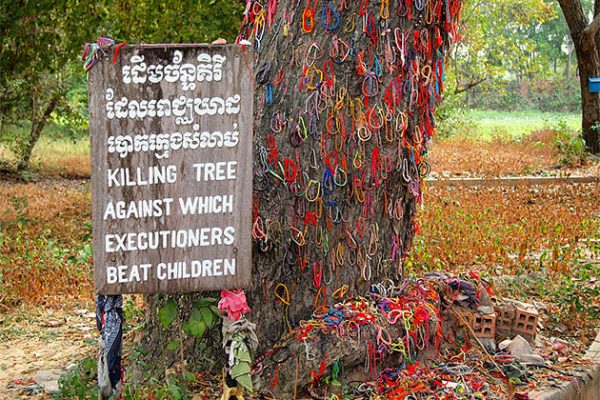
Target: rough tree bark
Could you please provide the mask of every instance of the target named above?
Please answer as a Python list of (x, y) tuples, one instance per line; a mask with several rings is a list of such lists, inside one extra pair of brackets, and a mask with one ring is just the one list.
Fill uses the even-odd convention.
[(600, 0), (596, 0), (594, 6), (594, 17), (591, 23), (588, 23), (588, 18), (584, 11), (581, 0), (558, 0), (566, 19), (574, 45), (579, 69), (582, 98), (582, 126), (583, 138), (589, 151), (595, 154), (600, 154), (600, 134), (597, 125), (600, 120), (600, 95), (596, 93), (590, 93), (588, 83), (589, 78), (600, 77), (600, 53), (598, 43), (598, 39), (600, 28)]
[[(252, 311), (248, 318), (256, 323), (261, 353), (300, 321), (325, 304), (333, 304), (335, 291), (347, 285), (348, 295), (365, 293), (372, 284), (388, 279), (397, 280), (403, 274), (403, 263), (416, 231), (415, 213), (422, 199), (422, 179), (428, 168), (426, 160), (427, 147), (434, 130), (434, 111), (442, 96), (444, 59), (451, 42), (459, 37), (458, 21), (463, 0), (371, 1), (265, 1), (248, 1), (240, 38), (248, 40), (255, 46), (254, 72), (255, 76), (255, 131), (254, 196), (243, 205), (254, 209), (253, 287), (246, 291)], [(167, 354), (164, 347), (168, 340), (156, 319), (157, 298), (149, 298), (143, 346), (149, 351), (154, 365)], [(215, 332), (208, 352), (218, 360), (222, 347)], [(186, 351), (190, 359), (198, 359), (194, 344), (187, 344)], [(190, 303), (191, 296), (182, 296), (180, 304)]]

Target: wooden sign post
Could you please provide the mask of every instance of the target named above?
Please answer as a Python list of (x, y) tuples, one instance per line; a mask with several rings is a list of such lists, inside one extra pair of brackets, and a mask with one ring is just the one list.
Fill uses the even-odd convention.
[(95, 285), (97, 294), (154, 293), (177, 293), (246, 287), (251, 284), (251, 228), (253, 93), (248, 68), (252, 50), (238, 45), (219, 46), (197, 45), (123, 46), (115, 57), (111, 54), (92, 68), (89, 77), (90, 128), (92, 149), (93, 222)]

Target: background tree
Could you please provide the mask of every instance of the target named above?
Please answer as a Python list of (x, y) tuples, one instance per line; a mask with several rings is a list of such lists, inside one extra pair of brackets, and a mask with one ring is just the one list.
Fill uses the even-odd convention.
[[(198, 2), (179, 0), (167, 3), (156, 0), (104, 0), (90, 5), (79, 0), (59, 2), (51, 0), (36, 1), (23, 0), (15, 2), (5, 2), (0, 5), (0, 32), (4, 36), (0, 48), (0, 145), (12, 149), (21, 169), (27, 166), (36, 142), (49, 122), (57, 123), (70, 136), (84, 137), (87, 129), (87, 102), (84, 77), (78, 60), (83, 43), (94, 40), (101, 35), (120, 41), (141, 42), (207, 42), (221, 35), (231, 40), (237, 35), (239, 15), (243, 10), (243, 2), (218, 0)], [(518, 78), (528, 87), (554, 76), (573, 76), (577, 70), (570, 62), (569, 48), (572, 44), (563, 15), (557, 12), (557, 7), (541, 0), (514, 0), (499, 2), (468, 0), (464, 14), (466, 35), (452, 55), (452, 67), (446, 71), (451, 93), (467, 92), (466, 103), (471, 106), (487, 105), (480, 95), (502, 99), (520, 95), (512, 81)], [(572, 88), (568, 79), (566, 84), (548, 83), (558, 98), (547, 103), (528, 102), (529, 106), (545, 110), (549, 106), (557, 110), (571, 109), (580, 100), (571, 94)], [(584, 17), (591, 15), (594, 5), (593, 0), (581, 0)], [(460, 103), (450, 101), (450, 108), (456, 107)], [(522, 110), (522, 104), (515, 102), (514, 107)], [(499, 107), (506, 109), (505, 101), (501, 101)]]
[[(549, 112), (578, 112), (581, 108), (581, 95), (571, 37), (558, 3), (539, 0), (512, 0), (504, 2), (491, 2), (480, 0), (470, 0), (465, 3), (464, 19), (464, 36), (452, 52), (451, 66), (448, 70), (448, 88), (441, 115), (444, 135), (453, 130), (451, 121), (464, 120), (466, 110), (478, 109), (483, 110)], [(584, 7), (591, 7), (589, 0), (583, 0)]]
[(600, 130), (598, 124), (600, 120), (600, 97), (598, 93), (590, 93), (588, 83), (590, 78), (600, 77), (600, 60), (599, 39), (598, 35), (600, 30), (600, 1), (595, 0), (590, 13), (592, 17), (591, 23), (584, 1), (578, 0), (558, 0), (571, 34), (575, 50), (579, 70), (582, 99), (582, 123), (583, 137), (589, 151), (595, 154), (600, 154)]
[(537, 50), (552, 69), (552, 74), (556, 77), (562, 76), (565, 79), (571, 79), (574, 75), (575, 68), (572, 69), (573, 47), (568, 28), (563, 15), (558, 4), (554, 3), (547, 19), (538, 25), (537, 29), (532, 30), (531, 37), (535, 41)]
[(553, 9), (541, 0), (513, 0), (498, 2), (472, 0), (466, 2), (463, 21), (465, 36), (452, 52), (452, 79), (449, 81), (454, 83), (454, 94), (465, 92), (487, 81), (494, 82), (510, 76), (517, 80), (529, 79), (551, 62), (539, 49), (537, 33), (543, 24), (553, 16)]
[[(0, 143), (10, 148), (18, 161), (18, 169), (23, 170), (29, 166), (33, 150), (49, 120), (55, 120), (65, 127), (74, 122), (85, 134), (87, 111), (87, 97), (83, 70), (79, 59), (84, 43), (97, 40), (99, 36), (139, 43), (174, 42), (208, 42), (219, 36), (228, 37), (231, 41), (237, 34), (239, 16), (244, 7), (239, 1), (218, 1), (194, 2), (178, 0), (168, 2), (153, 0), (140, 1), (124, 0), (108, 0), (91, 3), (79, 0), (56, 1), (52, 0), (33, 1), (22, 0), (0, 4), (0, 98)], [(65, 103), (66, 98), (72, 97), (71, 102)]]
[(123, 0), (103, 0), (102, 7), (105, 24), (105, 35), (116, 40), (122, 40), (134, 43), (193, 43), (210, 42), (218, 37), (224, 37), (232, 40), (236, 37), (239, 26), (240, 15), (243, 11), (243, 1), (212, 0), (204, 1), (175, 0), (167, 2), (159, 0), (145, 0), (141, 1)]
[[(0, 5), (0, 34), (2, 38), (0, 45), (0, 138), (4, 142), (10, 142), (19, 162), (19, 169), (24, 169), (28, 166), (33, 149), (51, 115), (64, 98), (74, 70), (64, 67), (76, 59), (83, 43), (93, 32), (94, 15), (98, 9), (96, 5), (74, 0), (62, 1), (43, 0), (39, 1), (24, 1), (4, 2)], [(8, 124), (26, 125), (30, 124), (26, 134), (19, 137), (6, 137), (3, 133), (3, 128)]]

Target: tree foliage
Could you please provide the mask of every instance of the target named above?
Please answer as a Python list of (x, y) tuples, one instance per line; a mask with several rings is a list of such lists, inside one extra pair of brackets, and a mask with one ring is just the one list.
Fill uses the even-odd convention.
[[(103, 0), (91, 3), (80, 0), (19, 0), (0, 4), (0, 144), (10, 148), (23, 166), (27, 166), (32, 150), (48, 121), (58, 122), (69, 132), (85, 131), (87, 118), (85, 82), (79, 59), (83, 44), (103, 36), (131, 43), (161, 43), (208, 42), (220, 36), (232, 41), (236, 37), (244, 1), (212, 0), (176, 0), (167, 2), (160, 0)], [(508, 81), (533, 81), (574, 77), (576, 70), (575, 53), (568, 26), (557, 2), (546, 0), (467, 0), (464, 12), (463, 38), (452, 54), (448, 71), (449, 92), (459, 94), (480, 86), (486, 91), (503, 91), (514, 86), (496, 84)], [(594, 0), (576, 0), (590, 20), (594, 13)], [(6, 129), (16, 125), (22, 129)]]
[(464, 38), (452, 54), (453, 67), (450, 72), (457, 93), (467, 90), (486, 80), (496, 80), (509, 77), (530, 78), (537, 76), (549, 61), (548, 55), (543, 53), (539, 44), (539, 32), (544, 24), (556, 17), (555, 8), (542, 0), (509, 0), (498, 2), (479, 0), (467, 1), (464, 16)]
[[(0, 3), (0, 34), (2, 38), (0, 45), (0, 143), (10, 148), (17, 158), (22, 169), (28, 166), (32, 151), (46, 124), (52, 118), (67, 126), (85, 123), (86, 92), (81, 89), (85, 84), (79, 58), (84, 44), (103, 36), (132, 43), (206, 42), (222, 35), (231, 41), (236, 35), (243, 9), (241, 2), (221, 0), (186, 1), (178, 0), (168, 2), (155, 0), (140, 1), (124, 0), (106, 0), (92, 3), (80, 0), (42, 0), (38, 1), (23, 0)], [(7, 125), (24, 127), (21, 134), (15, 134), (20, 130), (6, 130)]]
[[(452, 55), (452, 67), (449, 72), (450, 82), (457, 94), (467, 91), (483, 83), (489, 88), (499, 81), (534, 81), (554, 79), (571, 79), (577, 69), (572, 64), (573, 46), (565, 20), (558, 3), (545, 0), (510, 0), (499, 2), (493, 2), (485, 0), (469, 0), (466, 4), (463, 34), (463, 40), (456, 47)], [(586, 12), (591, 12), (594, 0), (582, 0), (583, 6)]]
[(51, 114), (65, 96), (74, 71), (70, 66), (70, 62), (76, 58), (82, 43), (93, 31), (92, 24), (85, 20), (97, 12), (97, 7), (86, 2), (74, 0), (60, 1), (45, 0), (4, 2), (0, 6), (0, 34), (3, 38), (0, 47), (0, 129), (7, 124), (23, 124), (25, 120), (31, 124), (27, 134), (21, 137), (7, 137), (0, 134), (3, 142), (10, 142), (23, 167), (27, 165), (33, 148)]
[(220, 36), (230, 40), (236, 38), (243, 11), (243, 2), (234, 0), (202, 0), (198, 1), (180, 0), (167, 1), (159, 0), (133, 1), (129, 0), (110, 0), (102, 2), (102, 21), (106, 23), (105, 34), (113, 39), (136, 43), (180, 43), (209, 42)]

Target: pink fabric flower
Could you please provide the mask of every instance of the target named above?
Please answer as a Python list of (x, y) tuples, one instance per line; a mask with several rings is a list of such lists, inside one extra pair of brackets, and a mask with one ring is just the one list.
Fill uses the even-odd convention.
[(247, 304), (245, 293), (243, 290), (238, 289), (230, 291), (226, 290), (222, 290), (221, 295), (221, 299), (218, 304), (218, 307), (222, 314), (227, 314), (228, 319), (237, 321), (244, 315), (251, 311)]

